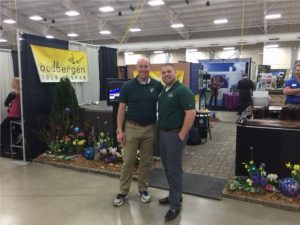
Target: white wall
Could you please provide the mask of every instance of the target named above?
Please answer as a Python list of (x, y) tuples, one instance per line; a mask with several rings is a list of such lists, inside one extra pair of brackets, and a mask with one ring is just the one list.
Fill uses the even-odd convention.
[(290, 47), (282, 47), (278, 48), (264, 48), (263, 61), (262, 65), (271, 65), (271, 69), (286, 69), (290, 67), (291, 65), (291, 60), (292, 48)]
[(149, 55), (149, 59), (151, 64), (169, 63), (169, 53), (160, 53), (158, 54), (153, 54)]
[(208, 51), (204, 51), (190, 52), (187, 49), (186, 54), (186, 60), (187, 62), (198, 63), (199, 61), (200, 60), (209, 59), (210, 54), (209, 53)]
[[(262, 64), (267, 65), (271, 65), (271, 69), (286, 69), (293, 65), (292, 59), (292, 48), (298, 47), (297, 55), (297, 59), (300, 60), (300, 42), (296, 42), (292, 43), (280, 43), (278, 48), (263, 48), (263, 44), (251, 45), (244, 45), (242, 51), (225, 51), (221, 50), (221, 47), (209, 48), (199, 48), (197, 52), (187, 52), (186, 49), (168, 50), (168, 56), (161, 54), (153, 54), (152, 52), (147, 54), (152, 64), (169, 62), (172, 63), (176, 63), (179, 61), (196, 62), (200, 59), (208, 59), (212, 58), (216, 59), (219, 58), (223, 59), (234, 58), (252, 58), (252, 70), (255, 70), (257, 66)], [(124, 54), (118, 54), (118, 64), (119, 66), (128, 64), (129, 65), (135, 64), (138, 57), (142, 55), (138, 54), (125, 56), (124, 58)]]

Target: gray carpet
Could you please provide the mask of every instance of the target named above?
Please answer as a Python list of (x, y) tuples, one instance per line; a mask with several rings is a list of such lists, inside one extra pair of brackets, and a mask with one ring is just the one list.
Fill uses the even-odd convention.
[[(222, 192), (224, 187), (226, 183), (225, 179), (210, 177), (196, 174), (184, 173), (183, 178), (183, 191), (184, 193), (202, 197), (204, 197), (216, 200), (222, 200)], [(149, 179), (149, 183), (151, 187), (153, 187), (168, 190), (169, 186), (165, 177), (164, 170), (155, 168), (151, 171)]]

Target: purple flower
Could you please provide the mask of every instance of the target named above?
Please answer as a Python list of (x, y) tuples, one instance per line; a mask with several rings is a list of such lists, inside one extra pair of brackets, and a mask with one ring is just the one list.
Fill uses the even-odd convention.
[(267, 179), (265, 177), (261, 177), (261, 186), (264, 187), (267, 185)]
[(253, 184), (254, 186), (258, 186), (260, 183), (260, 177), (258, 175), (254, 175), (252, 178)]

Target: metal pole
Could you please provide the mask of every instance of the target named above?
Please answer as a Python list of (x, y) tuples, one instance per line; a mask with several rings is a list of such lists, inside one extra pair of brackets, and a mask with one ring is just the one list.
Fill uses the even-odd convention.
[(20, 82), (20, 98), (21, 116), (21, 127), (23, 138), (22, 144), (23, 156), (23, 161), (26, 162), (26, 156), (25, 151), (26, 153), (25, 142), (26, 141), (25, 138), (24, 121), (23, 114), (23, 97), (22, 78), (21, 61), (21, 57), (20, 42), (20, 38), (19, 29), (17, 29), (17, 43), (16, 41), (17, 45), (18, 61), (18, 70)]

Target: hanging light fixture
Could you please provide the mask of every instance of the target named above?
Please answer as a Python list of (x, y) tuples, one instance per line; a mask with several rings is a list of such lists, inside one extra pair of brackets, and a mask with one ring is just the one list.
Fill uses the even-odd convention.
[(209, 7), (210, 5), (210, 1), (208, 0), (206, 2), (206, 7)]

